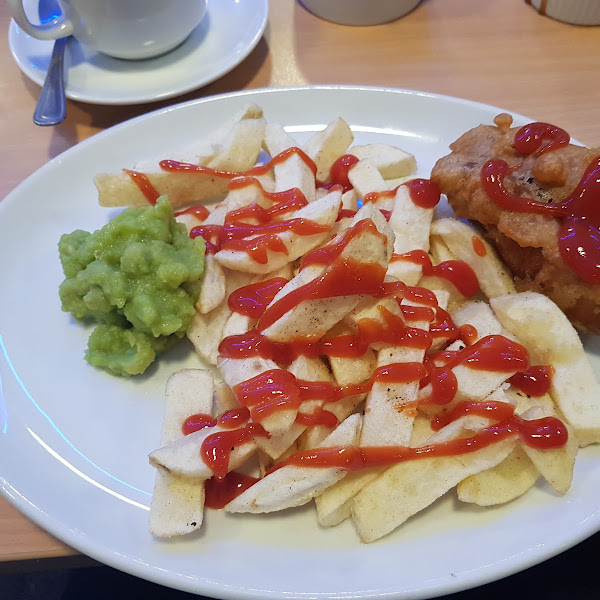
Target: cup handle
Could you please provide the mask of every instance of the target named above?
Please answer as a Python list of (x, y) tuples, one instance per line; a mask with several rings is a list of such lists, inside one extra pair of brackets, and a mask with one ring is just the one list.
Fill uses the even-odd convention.
[(38, 25), (32, 23), (27, 16), (23, 7), (23, 0), (6, 0), (12, 17), (22, 30), (33, 37), (42, 40), (53, 40), (72, 35), (73, 31), (73, 23), (62, 16), (47, 23)]

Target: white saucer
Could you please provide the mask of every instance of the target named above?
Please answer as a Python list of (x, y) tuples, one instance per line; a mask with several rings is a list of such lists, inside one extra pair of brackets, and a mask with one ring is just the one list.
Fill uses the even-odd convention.
[[(258, 43), (266, 27), (268, 14), (268, 0), (208, 0), (207, 12), (203, 20), (186, 41), (174, 50), (157, 58), (138, 61), (121, 60), (101, 54), (71, 38), (66, 48), (65, 63), (67, 83), (66, 94), (69, 99), (98, 104), (131, 104), (158, 101), (179, 95), (211, 83), (231, 70), (245, 59)], [(23, 73), (37, 84), (42, 86), (49, 65), (53, 42), (41, 41), (29, 36), (12, 21), (9, 28), (9, 44), (13, 57)], [(29, 13), (34, 12), (38, 0), (25, 0), (24, 4)]]

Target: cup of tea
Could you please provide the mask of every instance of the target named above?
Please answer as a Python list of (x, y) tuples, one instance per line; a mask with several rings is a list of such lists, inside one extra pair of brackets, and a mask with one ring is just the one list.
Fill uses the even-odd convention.
[(23, 0), (7, 0), (13, 18), (22, 30), (33, 37), (43, 40), (52, 40), (72, 35), (80, 42), (89, 46), (102, 53), (121, 59), (142, 59), (151, 58), (168, 52), (183, 42), (200, 23), (206, 11), (206, 0), (57, 0), (63, 15), (47, 23), (39, 25), (32, 23), (27, 16), (23, 6)]

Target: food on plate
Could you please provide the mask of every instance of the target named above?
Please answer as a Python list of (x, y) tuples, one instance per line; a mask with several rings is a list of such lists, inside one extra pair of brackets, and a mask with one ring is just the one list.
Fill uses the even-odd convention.
[(512, 121), (510, 115), (502, 114), (495, 118), (495, 125), (481, 125), (465, 133), (450, 145), (452, 153), (438, 160), (432, 171), (432, 179), (437, 182), (458, 217), (469, 219), (482, 227), (486, 235), (514, 275), (515, 287), (520, 291), (534, 291), (547, 295), (560, 307), (578, 329), (584, 332), (600, 333), (600, 216), (598, 199), (600, 192), (600, 148), (590, 149), (572, 144), (567, 132), (551, 124), (535, 122), (522, 127), (511, 127)]
[(202, 239), (190, 239), (185, 226), (175, 221), (172, 208), (166, 197), (160, 197), (154, 206), (127, 209), (117, 215), (102, 228), (92, 233), (80, 229), (62, 236), (59, 242), (59, 252), (65, 278), (58, 289), (63, 309), (79, 320), (99, 323), (90, 335), (86, 356), (89, 363), (118, 375), (134, 375), (143, 373), (159, 353), (174, 340), (184, 337), (195, 314), (194, 306), (199, 296), (201, 278), (204, 266), (204, 244)]
[[(188, 206), (179, 205), (175, 218), (186, 224), (190, 237), (206, 243), (206, 271), (188, 335), (205, 367), (175, 372), (167, 384), (164, 428), (160, 445), (148, 455), (158, 474), (150, 514), (150, 533), (161, 538), (181, 535), (201, 527), (204, 507), (236, 513), (269, 513), (315, 502), (318, 523), (327, 528), (351, 518), (362, 541), (373, 543), (454, 488), (460, 501), (488, 507), (518, 498), (543, 477), (560, 494), (569, 491), (578, 447), (600, 441), (600, 391), (575, 329), (552, 301), (535, 292), (519, 293), (493, 247), (476, 230), (454, 219), (435, 217), (441, 192), (435, 182), (416, 177), (416, 160), (406, 152), (384, 144), (355, 146), (351, 127), (339, 117), (301, 144), (277, 122), (265, 121), (235, 139), (235, 156), (256, 157), (241, 170), (209, 166), (214, 154), (197, 148), (228, 148), (242, 121), (264, 117), (260, 109), (246, 109), (186, 156), (161, 157), (124, 174), (99, 176), (96, 182), (111, 180), (137, 186), (130, 203), (154, 202), (160, 192), (152, 182), (177, 185), (179, 174), (225, 182), (224, 191), (209, 204), (192, 194)], [(219, 155), (222, 164), (231, 164), (224, 149)]]

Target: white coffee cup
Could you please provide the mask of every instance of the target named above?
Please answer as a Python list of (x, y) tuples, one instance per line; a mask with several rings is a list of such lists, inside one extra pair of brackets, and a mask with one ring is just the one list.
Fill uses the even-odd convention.
[(63, 15), (46, 24), (37, 25), (31, 22), (27, 16), (23, 7), (23, 0), (7, 0), (12, 16), (21, 29), (33, 37), (44, 40), (51, 40), (72, 35), (79, 41), (105, 54), (122, 59), (144, 59), (160, 55), (174, 48), (185, 40), (201, 21), (206, 11), (206, 0), (58, 0)]
[(381, 24), (395, 20), (407, 14), (420, 4), (421, 0), (300, 0), (301, 4), (316, 16), (329, 21), (343, 25), (362, 26), (368, 26)]

